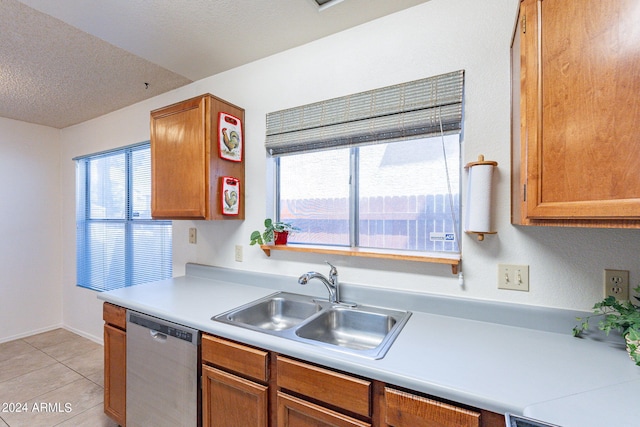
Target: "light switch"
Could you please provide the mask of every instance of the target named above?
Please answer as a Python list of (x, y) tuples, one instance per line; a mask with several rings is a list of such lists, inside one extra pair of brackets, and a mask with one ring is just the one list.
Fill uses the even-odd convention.
[(524, 291), (529, 292), (529, 265), (514, 265), (498, 264), (498, 288), (502, 289)]

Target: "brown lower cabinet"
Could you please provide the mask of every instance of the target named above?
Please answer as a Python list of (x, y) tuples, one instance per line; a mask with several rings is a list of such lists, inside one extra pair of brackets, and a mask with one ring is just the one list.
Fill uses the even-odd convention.
[(268, 387), (221, 370), (204, 365), (202, 369), (203, 425), (210, 427), (217, 426), (231, 426), (264, 427), (268, 426)]
[[(201, 354), (202, 364), (202, 422), (204, 427), (432, 427), (504, 427), (504, 415), (468, 407), (378, 381), (360, 377), (207, 334), (202, 334)], [(126, 426), (126, 356), (127, 352), (126, 309), (105, 302), (103, 307), (104, 329), (104, 412), (121, 426)]]
[(203, 334), (201, 343), (202, 373), (202, 394), (203, 426), (210, 427), (266, 427), (270, 425), (269, 418), (269, 356), (268, 352), (212, 336), (207, 334)]
[(372, 424), (368, 422), (364, 422), (300, 398), (295, 397), (282, 392), (278, 392), (277, 397), (277, 427), (370, 427)]
[(103, 304), (104, 336), (104, 412), (111, 418), (121, 426), (126, 426), (126, 309), (106, 302)]
[(363, 427), (372, 425), (372, 392), (373, 382), (369, 380), (360, 378), (286, 357), (281, 355), (276, 355), (277, 409), (277, 426), (281, 427), (308, 426), (327, 426), (346, 427), (359, 426)]
[(320, 366), (203, 333), (202, 340), (202, 379), (203, 423), (205, 427), (217, 426), (234, 427), (370, 427), (504, 427), (504, 415), (468, 407), (383, 383)]
[(469, 410), (402, 391), (387, 387), (385, 387), (384, 395), (386, 406), (386, 421), (389, 426), (398, 427), (441, 426), (480, 427), (480, 419), (481, 415), (479, 411)]
[[(207, 334), (202, 334), (201, 349), (202, 371), (202, 424), (206, 427), (504, 427), (504, 415), (476, 409), (384, 383), (317, 365)], [(126, 425), (126, 309), (105, 302), (103, 306), (104, 332), (104, 412), (122, 427)]]

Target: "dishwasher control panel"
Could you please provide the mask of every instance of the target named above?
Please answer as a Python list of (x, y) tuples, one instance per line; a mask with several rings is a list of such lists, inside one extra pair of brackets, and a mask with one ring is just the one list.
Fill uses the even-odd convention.
[(141, 316), (133, 312), (129, 312), (129, 322), (139, 325), (162, 334), (183, 340), (189, 342), (193, 342), (197, 334), (192, 333), (187, 327), (183, 329), (179, 327), (180, 325), (173, 324), (169, 325), (161, 321), (156, 321), (146, 316)]

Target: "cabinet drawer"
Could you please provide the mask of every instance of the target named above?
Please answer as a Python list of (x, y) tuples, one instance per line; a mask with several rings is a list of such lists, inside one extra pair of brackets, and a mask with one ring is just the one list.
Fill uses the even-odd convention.
[(277, 383), (278, 387), (306, 396), (366, 417), (371, 417), (371, 382), (287, 358), (278, 355), (277, 360)]
[(209, 335), (202, 334), (201, 350), (203, 363), (209, 363), (229, 370), (235, 372), (262, 382), (268, 382), (268, 352)]
[(389, 426), (398, 427), (441, 426), (476, 427), (480, 427), (480, 413), (455, 406), (409, 393), (404, 392), (386, 387), (385, 391), (386, 413), (386, 422)]
[(107, 323), (117, 327), (123, 330), (126, 330), (126, 309), (122, 307), (106, 302), (103, 305), (103, 320)]

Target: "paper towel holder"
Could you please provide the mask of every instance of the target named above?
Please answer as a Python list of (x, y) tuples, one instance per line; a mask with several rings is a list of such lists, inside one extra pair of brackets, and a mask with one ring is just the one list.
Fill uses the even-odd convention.
[[(480, 154), (477, 161), (468, 163), (465, 165), (465, 169), (469, 170), (470, 169), (477, 166), (492, 166), (492, 173), (494, 168), (499, 164), (495, 161), (491, 161), (485, 160), (484, 155)], [(466, 230), (465, 228), (465, 233), (470, 234), (477, 234), (477, 241), (484, 241), (484, 234), (497, 234), (497, 231), (490, 231), (488, 225), (486, 230)], [(471, 188), (468, 188), (469, 191), (467, 200), (469, 201), (466, 208), (469, 212), (471, 207), (470, 205), (472, 198), (470, 192)], [(490, 199), (491, 196), (491, 181), (489, 181), (489, 188), (483, 189), (489, 193), (484, 196)], [(490, 220), (490, 216), (491, 218), (490, 212), (485, 212)], [(469, 222), (467, 218), (467, 227)], [(488, 204), (486, 209), (489, 210)], [(490, 200), (486, 201), (490, 204)]]

